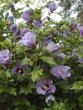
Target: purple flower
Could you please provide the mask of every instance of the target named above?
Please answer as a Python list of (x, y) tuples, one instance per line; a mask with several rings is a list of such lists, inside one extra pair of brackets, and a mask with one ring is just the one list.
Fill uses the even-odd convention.
[(42, 22), (40, 18), (39, 20), (33, 20), (32, 25), (38, 28), (40, 28), (42, 26)]
[(69, 26), (69, 27), (71, 31), (76, 29), (78, 26), (79, 25), (75, 23)]
[(70, 53), (69, 51), (69, 55), (72, 57), (76, 57), (76, 50), (74, 48)]
[(59, 58), (64, 59), (66, 58), (66, 55), (63, 53), (61, 53), (57, 54), (58, 59)]
[(80, 63), (83, 63), (83, 58), (78, 57)]
[(51, 41), (52, 43), (52, 38), (48, 36), (49, 37), (44, 37), (41, 43), (41, 46), (46, 45), (48, 45)]
[(50, 42), (47, 46), (47, 50), (50, 52), (55, 52), (59, 50), (60, 48), (60, 47), (59, 43), (55, 44), (54, 42)]
[(13, 24), (10, 28), (10, 31), (14, 34), (16, 34), (18, 32), (18, 28), (17, 24)]
[(49, 5), (50, 12), (52, 12), (56, 10), (57, 8), (56, 4), (54, 3), (56, 2), (51, 2)]
[(70, 36), (71, 35), (70, 31), (67, 31), (62, 33), (64, 37)]
[(19, 32), (18, 33), (18, 38), (22, 38), (25, 34), (26, 32), (27, 34), (28, 30), (27, 28), (20, 28)]
[(25, 33), (26, 34), (22, 37), (21, 41), (20, 39), (18, 43), (25, 46), (29, 48), (34, 48), (35, 46), (36, 38), (36, 34), (32, 32), (29, 32)]
[(68, 79), (71, 75), (71, 73), (69, 73), (69, 71), (70, 67), (61, 65), (55, 65), (51, 70), (51, 74), (52, 74), (59, 79), (63, 78), (64, 80)]
[(5, 49), (7, 50), (0, 51), (0, 63), (1, 63), (5, 66), (7, 66), (10, 62), (10, 57), (9, 50)]
[(31, 17), (31, 12), (28, 10), (27, 10), (23, 12), (22, 17), (24, 21), (29, 22), (31, 20), (30, 15)]
[(80, 29), (80, 35), (83, 36), (83, 26), (81, 26)]
[(26, 73), (24, 73), (25, 69), (25, 66), (21, 65), (17, 65), (13, 67), (11, 71), (12, 74), (19, 73), (23, 75)]
[(14, 22), (14, 17), (13, 16), (9, 16), (8, 19), (8, 20), (12, 25)]
[(55, 97), (51, 94), (47, 96), (46, 95), (45, 102), (46, 102), (49, 107), (50, 105), (52, 100), (53, 102), (55, 99)]
[(36, 85), (35, 86), (36, 89), (38, 94), (41, 94), (46, 95), (52, 93), (54, 93), (56, 89), (54, 85), (53, 86), (53, 81), (49, 79), (43, 79), (45, 80), (41, 80), (37, 81)]
[(57, 30), (53, 31), (51, 33), (52, 36), (57, 36), (55, 35), (59, 34), (59, 31)]

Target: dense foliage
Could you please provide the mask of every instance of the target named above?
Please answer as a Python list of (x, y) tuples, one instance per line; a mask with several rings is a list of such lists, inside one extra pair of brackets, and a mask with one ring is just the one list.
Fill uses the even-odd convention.
[[(34, 9), (30, 8), (29, 4), (27, 4), (27, 9), (23, 11), (22, 8), (16, 9), (12, 3), (8, 5), (9, 4), (5, 4), (1, 7), (0, 12), (0, 110), (55, 110), (82, 110), (83, 106), (83, 97), (82, 93), (83, 87), (83, 80), (82, 82), (83, 76), (82, 77), (83, 69), (83, 26), (81, 26), (71, 19), (70, 21), (66, 20), (63, 20), (59, 22), (53, 21), (50, 17), (52, 13), (56, 13), (56, 11), (58, 7), (54, 2), (50, 2), (44, 6), (39, 7)], [(45, 7), (48, 11), (48, 16), (43, 18), (43, 13), (44, 15)], [(21, 18), (23, 19), (21, 23), (16, 23), (17, 19), (21, 20), (19, 19)]]

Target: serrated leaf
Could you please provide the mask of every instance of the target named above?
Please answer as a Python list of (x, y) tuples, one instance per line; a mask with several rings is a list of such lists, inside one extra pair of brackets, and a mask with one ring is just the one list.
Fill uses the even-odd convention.
[(11, 77), (11, 72), (10, 74), (9, 70), (6, 70), (5, 74), (7, 78)]
[(34, 83), (42, 74), (43, 76), (43, 69), (39, 68), (35, 68), (30, 74), (31, 74), (31, 78)]
[(71, 89), (80, 90), (82, 90), (83, 88), (83, 81), (76, 81), (73, 85)]
[(6, 92), (12, 95), (16, 96), (16, 89), (12, 87), (10, 88), (9, 88), (5, 91), (8, 91)]
[(20, 90), (19, 94), (23, 94), (21, 93), (26, 94), (27, 94), (32, 92), (31, 88), (26, 88), (22, 87), (21, 89), (20, 87)]
[(20, 65), (24, 65), (29, 64), (31, 67), (33, 65), (33, 61), (30, 60), (32, 59), (25, 57), (20, 63), (22, 64)]
[(54, 59), (52, 58), (54, 57), (47, 56), (43, 56), (42, 55), (41, 60), (49, 64), (50, 65), (54, 65), (55, 63)]

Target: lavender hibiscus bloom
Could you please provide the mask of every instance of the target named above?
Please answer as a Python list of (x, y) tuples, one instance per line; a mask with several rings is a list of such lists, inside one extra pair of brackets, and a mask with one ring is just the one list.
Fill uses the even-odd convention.
[(36, 85), (35, 86), (36, 89), (38, 94), (41, 94), (46, 95), (52, 93), (54, 93), (56, 89), (54, 85), (53, 86), (53, 81), (49, 79), (43, 79), (45, 80), (41, 80), (37, 81)]
[(83, 36), (83, 26), (81, 26), (80, 29), (80, 35)]
[(12, 74), (19, 73), (23, 75), (26, 73), (24, 73), (25, 67), (26, 66), (21, 65), (17, 65), (13, 67), (11, 71)]
[(55, 44), (54, 42), (50, 42), (47, 46), (47, 50), (50, 52), (57, 52), (60, 48), (60, 47), (59, 43)]
[(29, 32), (25, 33), (26, 34), (22, 37), (21, 41), (20, 39), (18, 43), (25, 46), (29, 48), (34, 48), (35, 46), (36, 38), (36, 34), (32, 32)]
[(17, 24), (13, 24), (10, 28), (10, 31), (14, 34), (16, 34), (18, 32), (18, 28)]
[(41, 19), (37, 20), (33, 20), (32, 25), (38, 28), (41, 28), (42, 24), (42, 23)]
[(59, 79), (63, 78), (64, 80), (68, 79), (71, 75), (71, 73), (69, 73), (69, 71), (70, 67), (61, 65), (55, 65), (51, 70), (51, 74), (52, 74)]
[(57, 54), (58, 59), (59, 58), (64, 59), (66, 58), (66, 55), (63, 53), (61, 53)]
[(46, 97), (45, 102), (46, 102), (49, 107), (51, 103), (51, 102), (55, 100), (55, 97), (51, 94), (47, 96)]
[(5, 49), (7, 50), (0, 51), (0, 63), (1, 63), (5, 66), (7, 66), (10, 62), (10, 57), (9, 50)]
[(31, 12), (28, 10), (27, 10), (23, 12), (22, 17), (24, 21), (29, 22), (31, 20), (30, 15), (31, 17)]
[(52, 12), (56, 10), (57, 8), (56, 4), (54, 3), (56, 2), (51, 2), (49, 5), (50, 12)]
[(25, 34), (26, 32), (27, 34), (28, 30), (27, 28), (20, 28), (17, 36), (18, 38), (22, 38)]

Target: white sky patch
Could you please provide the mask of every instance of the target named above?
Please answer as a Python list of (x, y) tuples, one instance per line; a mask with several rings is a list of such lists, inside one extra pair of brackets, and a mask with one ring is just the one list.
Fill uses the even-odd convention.
[(56, 13), (52, 13), (54, 14), (51, 14), (50, 18), (53, 19), (53, 20), (58, 22), (62, 20), (62, 17)]

